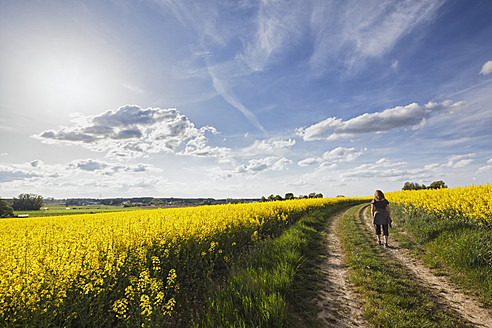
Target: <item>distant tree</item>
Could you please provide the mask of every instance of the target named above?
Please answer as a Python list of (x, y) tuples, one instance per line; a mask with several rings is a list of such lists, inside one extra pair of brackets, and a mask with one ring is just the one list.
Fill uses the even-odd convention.
[(43, 205), (44, 201), (42, 196), (41, 195), (31, 194), (20, 194), (18, 197), (13, 199), (12, 208), (17, 211), (22, 210), (39, 210)]
[(417, 183), (413, 182), (405, 182), (404, 186), (403, 186), (402, 190), (415, 190), (426, 189), (426, 187), (425, 185), (421, 185)]
[(268, 200), (270, 201), (274, 201), (275, 200), (275, 196), (272, 194), (268, 196)]
[(323, 194), (319, 193), (317, 193), (315, 197), (318, 198), (323, 198)]
[(0, 200), (0, 217), (7, 217), (12, 216), (14, 215), (12, 207), (9, 206), (8, 203), (1, 199)]
[(402, 190), (413, 190), (430, 189), (434, 189), (447, 188), (446, 184), (441, 180), (437, 181), (432, 182), (427, 188), (424, 184), (421, 185), (417, 183), (413, 182), (405, 182), (404, 186), (403, 186)]
[(285, 200), (289, 200), (294, 199), (294, 194), (292, 193), (286, 193), (285, 196)]
[(274, 198), (275, 201), (282, 201), (283, 199), (280, 195), (276, 195)]
[(262, 196), (260, 201), (262, 202), (266, 202), (267, 200), (268, 199), (264, 196)]
[(309, 198), (316, 198), (316, 194), (317, 193), (313, 192), (309, 194)]
[(436, 181), (432, 182), (428, 188), (429, 189), (435, 189), (448, 188), (444, 181), (440, 180), (438, 181)]

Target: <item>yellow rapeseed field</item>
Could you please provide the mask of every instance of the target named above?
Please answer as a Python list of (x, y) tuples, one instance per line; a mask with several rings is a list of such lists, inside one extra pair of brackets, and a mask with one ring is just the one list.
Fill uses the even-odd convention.
[(398, 203), (408, 207), (409, 205), (423, 210), (450, 218), (457, 217), (474, 220), (481, 224), (492, 222), (492, 184), (475, 186), (451, 188), (416, 190), (392, 192), (386, 194), (386, 198), (391, 202)]
[(65, 323), (82, 315), (82, 311), (73, 310), (84, 306), (77, 304), (79, 298), (91, 299), (95, 304), (83, 305), (92, 309), (109, 304), (108, 320), (126, 321), (128, 325), (146, 326), (154, 317), (164, 318), (172, 316), (176, 303), (175, 296), (179, 291), (180, 279), (173, 265), (173, 258), (201, 261), (211, 266), (228, 263), (233, 256), (233, 249), (249, 242), (254, 242), (260, 236), (295, 219), (307, 209), (327, 206), (351, 199), (341, 198), (337, 199), (310, 199), (249, 204), (206, 206), (189, 208), (164, 209), (23, 219), (6, 219), (0, 221), (0, 320), (10, 326), (39, 323), (52, 318)]

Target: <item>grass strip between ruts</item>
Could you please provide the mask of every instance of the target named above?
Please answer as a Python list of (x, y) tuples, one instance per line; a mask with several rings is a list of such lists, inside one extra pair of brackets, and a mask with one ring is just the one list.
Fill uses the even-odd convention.
[(370, 235), (361, 219), (361, 214), (367, 205), (359, 205), (346, 212), (340, 221), (339, 229), (342, 236), (342, 247), (349, 268), (350, 276), (355, 286), (357, 292), (363, 300), (365, 316), (368, 323), (376, 327), (469, 327), (456, 314), (436, 303), (430, 292), (416, 282), (415, 278), (401, 263), (394, 259), (380, 246), (376, 244), (375, 238)]

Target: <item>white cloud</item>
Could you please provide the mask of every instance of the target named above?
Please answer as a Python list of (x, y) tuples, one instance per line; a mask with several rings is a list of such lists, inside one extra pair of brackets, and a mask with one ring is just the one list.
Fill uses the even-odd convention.
[(394, 179), (398, 179), (409, 175), (409, 171), (405, 167), (407, 163), (405, 162), (393, 162), (385, 158), (382, 158), (374, 163), (367, 164), (363, 164), (353, 169), (347, 171), (340, 174), (340, 177), (344, 180), (350, 178), (377, 178)]
[(63, 164), (47, 164), (39, 160), (18, 164), (0, 165), (0, 183), (18, 180), (26, 180), (33, 179), (45, 181), (62, 178), (72, 178), (74, 174), (82, 174), (87, 173), (108, 176), (118, 174), (126, 174), (141, 173), (145, 172), (150, 173), (160, 173), (162, 170), (144, 163), (125, 165), (112, 163), (104, 161), (92, 159), (82, 159)]
[(454, 155), (449, 157), (446, 166), (453, 168), (463, 168), (467, 166), (473, 162), (473, 161), (472, 157), (476, 157), (475, 153), (469, 153), (471, 154), (459, 155)]
[(271, 157), (265, 157), (267, 158), (255, 159), (249, 160), (248, 164), (237, 167), (235, 171), (237, 173), (244, 173), (255, 174), (259, 172), (266, 171), (281, 171), (285, 169), (287, 165), (292, 163), (292, 161), (285, 158)]
[(272, 156), (267, 157), (248, 160), (246, 164), (242, 164), (231, 170), (223, 169), (219, 168), (215, 168), (210, 171), (210, 177), (216, 180), (223, 180), (231, 178), (238, 175), (245, 176), (254, 176), (261, 173), (276, 171), (282, 171), (286, 170), (288, 165), (292, 164), (292, 161), (284, 157)]
[[(394, 162), (385, 158), (380, 159), (374, 163), (369, 163), (360, 165), (352, 169), (344, 169), (339, 176), (342, 181), (358, 179), (368, 179), (372, 178), (391, 181), (418, 181), (436, 179), (450, 175), (458, 169), (462, 169), (470, 165), (474, 161), (475, 153), (468, 153), (470, 154), (448, 156), (447, 162), (426, 164), (420, 168), (409, 168), (407, 162)], [(484, 167), (483, 171), (487, 170)]]
[(317, 158), (311, 157), (300, 161), (298, 163), (299, 166), (308, 166), (315, 165), (320, 163), (322, 159), (321, 158)]
[(184, 150), (177, 154), (184, 155), (191, 155), (201, 157), (217, 157), (222, 161), (226, 161), (230, 159), (230, 149), (225, 147), (212, 147), (207, 145), (208, 139), (203, 135), (202, 135), (188, 141), (186, 145)]
[(241, 150), (241, 154), (252, 155), (260, 154), (265, 153), (270, 154), (286, 150), (295, 145), (296, 142), (295, 139), (286, 139), (286, 140), (278, 138), (269, 138), (271, 139), (255, 140), (253, 144)]
[(342, 120), (332, 117), (324, 120), (311, 126), (306, 128), (304, 127), (297, 129), (297, 134), (303, 137), (305, 141), (319, 140), (325, 138), (325, 132), (330, 129), (334, 129), (339, 126), (343, 124)]
[(146, 164), (141, 163), (134, 165), (128, 165), (116, 164), (104, 161), (91, 159), (84, 159), (80, 160), (76, 160), (71, 162), (66, 165), (66, 170), (70, 171), (77, 170), (95, 173), (105, 175), (113, 175), (117, 173), (125, 173), (123, 172), (138, 173), (148, 172), (157, 173), (162, 172), (162, 170), (151, 166)]
[(483, 65), (479, 74), (484, 75), (490, 74), (492, 71), (492, 60), (490, 61), (488, 61)]
[(78, 115), (72, 118), (73, 126), (52, 130), (45, 131), (33, 137), (47, 143), (74, 143), (94, 151), (105, 152), (108, 157), (119, 158), (134, 158), (146, 156), (152, 153), (167, 152), (178, 152), (180, 146), (185, 145), (185, 149), (180, 154), (202, 156), (211, 156), (216, 157), (221, 156), (229, 151), (225, 148), (211, 148), (207, 143), (206, 133), (210, 132), (214, 134), (218, 133), (215, 128), (207, 126), (198, 129), (185, 115), (180, 114), (178, 110), (172, 108), (168, 109), (152, 108), (143, 109), (138, 106), (126, 105), (114, 111), (108, 111), (100, 115), (89, 117)]
[(38, 177), (38, 174), (34, 173), (35, 172), (20, 169), (15, 167), (10, 166), (12, 167), (2, 165), (1, 167), (0, 165), (0, 183), (8, 183), (17, 180), (23, 180)]
[(361, 151), (356, 151), (354, 147), (350, 148), (338, 147), (330, 151), (325, 152), (323, 155), (323, 159), (328, 161), (345, 162), (349, 162), (353, 161), (359, 157), (362, 153)]
[(318, 164), (320, 164), (320, 167), (331, 168), (337, 166), (333, 164), (344, 162), (349, 162), (353, 161), (362, 155), (363, 151), (358, 151), (354, 148), (337, 147), (329, 151), (325, 152), (322, 156), (317, 158), (313, 157), (307, 158), (298, 162), (298, 166), (308, 166)]
[[(107, 193), (111, 192), (113, 196), (131, 195), (135, 193), (147, 192), (154, 189), (157, 182), (163, 181), (161, 177), (164, 171), (151, 165), (142, 163), (126, 165), (93, 159), (79, 159), (67, 163), (53, 164), (47, 164), (39, 160), (18, 164), (0, 165), (0, 190), (3, 194), (8, 193), (13, 196), (23, 191), (37, 193), (52, 196), (56, 194), (60, 197), (64, 198), (68, 196), (73, 197), (81, 196), (86, 197), (89, 189), (92, 194), (103, 194), (110, 197)], [(147, 191), (143, 186), (147, 186)]]
[[(461, 108), (464, 104), (463, 102), (453, 102), (448, 100), (441, 103), (430, 102), (422, 106), (415, 103), (410, 104), (406, 106), (400, 106), (373, 113), (366, 113), (346, 121), (333, 117), (310, 126), (297, 129), (297, 134), (303, 137), (305, 141), (319, 140), (321, 139), (334, 140), (342, 138), (351, 138), (362, 134), (384, 132), (394, 129), (408, 127), (417, 128), (422, 126), (427, 118), (436, 113), (444, 110), (451, 111)], [(327, 136), (327, 132), (332, 132)]]
[(276, 171), (282, 171), (286, 169), (287, 167), (287, 165), (292, 164), (292, 161), (284, 157), (285, 158), (281, 158), (272, 164), (274, 165), (271, 166), (271, 170)]
[(492, 172), (492, 158), (491, 158), (485, 163), (489, 164), (483, 166), (478, 169), (478, 172)]
[(459, 161), (453, 165), (453, 168), (464, 168), (470, 165), (474, 160), (472, 159), (464, 159)]

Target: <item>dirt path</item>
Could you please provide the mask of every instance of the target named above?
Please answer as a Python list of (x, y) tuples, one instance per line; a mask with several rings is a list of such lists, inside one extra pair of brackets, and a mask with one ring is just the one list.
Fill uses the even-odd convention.
[(363, 327), (368, 326), (363, 322), (361, 305), (356, 302), (357, 298), (350, 285), (348, 277), (348, 271), (342, 262), (341, 244), (336, 233), (336, 228), (343, 213), (338, 213), (331, 221), (327, 230), (326, 245), (326, 256), (321, 265), (321, 269), (325, 277), (322, 287), (319, 293), (318, 304), (323, 310), (317, 316), (326, 323), (326, 327), (338, 327), (342, 328), (359, 327)]
[[(481, 307), (479, 302), (471, 296), (465, 295), (459, 290), (448, 282), (445, 277), (434, 275), (429, 268), (409, 254), (407, 250), (399, 247), (397, 243), (390, 239), (389, 243), (390, 247), (386, 249), (389, 254), (403, 263), (410, 271), (414, 273), (419, 282), (423, 285), (428, 287), (436, 297), (438, 302), (454, 310), (465, 319), (469, 321), (477, 327), (492, 328), (492, 317), (489, 311)], [(368, 226), (369, 231), (374, 231), (372, 224), (372, 220), (368, 211), (364, 208), (361, 212), (362, 218)], [(376, 239), (374, 236), (374, 241), (376, 244)]]

